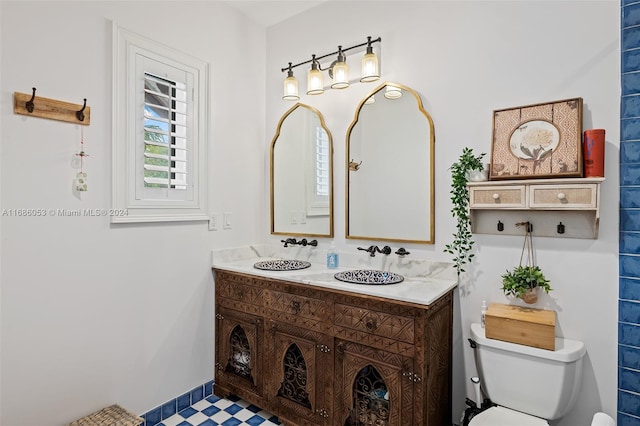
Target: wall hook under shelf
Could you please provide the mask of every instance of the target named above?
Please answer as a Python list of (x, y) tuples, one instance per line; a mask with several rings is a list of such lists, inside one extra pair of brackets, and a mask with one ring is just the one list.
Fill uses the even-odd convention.
[(519, 222), (514, 225), (517, 227), (526, 226), (528, 232), (533, 232), (533, 225), (531, 222), (527, 221), (523, 222)]
[(565, 226), (562, 222), (559, 222), (558, 226), (557, 224), (557, 233), (560, 234), (564, 234), (565, 232)]

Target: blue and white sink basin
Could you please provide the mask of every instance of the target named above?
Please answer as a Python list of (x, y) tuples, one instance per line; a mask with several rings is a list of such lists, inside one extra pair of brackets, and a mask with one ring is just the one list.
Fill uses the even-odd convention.
[(361, 270), (352, 270), (339, 272), (334, 275), (334, 278), (340, 281), (357, 284), (372, 285), (383, 285), (396, 284), (401, 282), (405, 279), (403, 276), (392, 272), (377, 270), (359, 269)]
[(298, 270), (308, 268), (311, 266), (311, 262), (306, 261), (290, 259), (276, 259), (272, 260), (268, 260), (256, 262), (253, 266), (257, 269), (263, 270), (274, 271), (285, 271)]

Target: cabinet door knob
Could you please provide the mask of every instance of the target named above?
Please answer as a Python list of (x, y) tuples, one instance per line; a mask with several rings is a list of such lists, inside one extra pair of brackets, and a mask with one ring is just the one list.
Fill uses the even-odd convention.
[(406, 378), (410, 381), (417, 383), (421, 382), (421, 377), (417, 374), (413, 372), (403, 372), (402, 376)]
[(498, 193), (494, 193), (492, 196), (492, 197), (494, 200), (498, 200), (500, 198), (500, 194)]
[(320, 417), (327, 418), (329, 417), (328, 411), (324, 408), (320, 408), (322, 409), (317, 409), (316, 412)]
[(559, 194), (558, 192), (557, 198), (560, 200), (565, 200), (566, 198), (566, 197), (565, 193), (560, 192)]
[(331, 350), (328, 345), (322, 344), (317, 344), (316, 347), (321, 351), (319, 352), (325, 353), (329, 353)]
[(377, 326), (376, 322), (371, 320), (367, 320), (365, 324), (367, 330), (372, 331), (376, 331), (374, 330), (378, 327)]

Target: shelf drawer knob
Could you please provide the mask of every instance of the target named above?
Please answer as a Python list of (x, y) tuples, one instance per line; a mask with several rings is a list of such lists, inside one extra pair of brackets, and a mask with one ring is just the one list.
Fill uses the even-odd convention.
[(500, 194), (498, 193), (494, 193), (492, 196), (492, 197), (494, 200), (498, 200), (500, 198)]
[(565, 200), (566, 198), (566, 197), (565, 193), (560, 192), (559, 194), (558, 192), (557, 198), (560, 200)]

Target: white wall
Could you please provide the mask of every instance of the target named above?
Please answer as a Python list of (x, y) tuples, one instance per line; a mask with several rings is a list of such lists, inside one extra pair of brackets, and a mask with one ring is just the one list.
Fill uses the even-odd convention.
[[(260, 232), (256, 213), (261, 211), (260, 191), (268, 173), (261, 159), (270, 142), (264, 138), (265, 30), (218, 2), (37, 2), (1, 1), (1, 73), (2, 209), (94, 209), (110, 207), (111, 194), (112, 22), (211, 63), (210, 157), (211, 211), (218, 213), (219, 224), (224, 211), (233, 212), (232, 230), (209, 231), (205, 222), (179, 224), (111, 225), (106, 217), (2, 217), (1, 425), (61, 425), (114, 403), (141, 414), (213, 378), (213, 283), (210, 265), (210, 249), (249, 244)], [(89, 191), (78, 197), (71, 192), (74, 153), (79, 151), (80, 129), (78, 125), (13, 114), (13, 91), (28, 93), (37, 86), (37, 95), (80, 104), (85, 96), (91, 109), (91, 124), (84, 131)]]
[[(279, 118), (292, 104), (281, 100), (282, 69), (289, 61), (296, 63), (336, 50), (338, 45), (348, 46), (366, 41), (366, 36), (382, 37), (382, 79), (403, 84), (420, 92), (426, 109), (434, 118), (436, 137), (436, 243), (432, 246), (408, 246), (413, 255), (449, 260), (443, 250), (455, 228), (449, 198), (450, 181), (448, 168), (467, 145), (479, 152), (490, 152), (492, 111), (498, 109), (575, 97), (584, 98), (584, 128), (606, 128), (606, 180), (602, 187), (602, 206), (599, 240), (534, 239), (538, 260), (556, 290), (537, 305), (558, 311), (558, 334), (585, 342), (587, 349), (582, 390), (574, 411), (557, 424), (566, 426), (589, 423), (594, 412), (601, 410), (616, 416), (618, 192), (619, 112), (619, 3), (614, 1), (540, 1), (355, 2), (329, 2), (268, 29), (265, 140), (272, 137)], [(500, 290), (500, 275), (518, 263), (522, 244), (520, 237), (476, 235), (477, 254), (474, 266), (460, 279), (458, 329), (454, 331), (454, 421), (462, 411), (465, 394), (473, 397), (468, 378), (475, 374), (472, 353), (466, 342), (470, 323), (479, 321), (481, 301), (509, 303)], [(328, 91), (320, 97), (301, 96), (301, 101), (321, 110), (334, 139), (334, 162), (335, 238), (339, 249), (353, 251), (365, 242), (344, 240), (345, 135), (359, 101), (378, 84), (357, 84), (345, 91)], [(263, 221), (260, 230), (268, 230), (268, 182), (263, 182)], [(298, 67), (294, 71), (304, 93), (307, 67)], [(326, 248), (327, 240), (321, 240), (320, 248)], [(266, 168), (268, 156), (261, 158)], [(264, 231), (265, 238), (275, 240)]]

